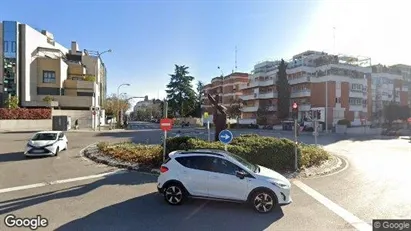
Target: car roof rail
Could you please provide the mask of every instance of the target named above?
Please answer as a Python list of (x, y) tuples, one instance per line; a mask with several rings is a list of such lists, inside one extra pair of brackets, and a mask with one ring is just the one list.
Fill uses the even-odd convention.
[(195, 150), (188, 150), (177, 153), (180, 154), (206, 154), (220, 156), (225, 156), (221, 153), (218, 152), (220, 151), (216, 149), (216, 150), (207, 149), (201, 150), (202, 149), (197, 149)]

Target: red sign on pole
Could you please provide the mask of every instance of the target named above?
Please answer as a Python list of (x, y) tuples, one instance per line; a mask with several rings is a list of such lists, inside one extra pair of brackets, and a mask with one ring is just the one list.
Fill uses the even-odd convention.
[(164, 118), (160, 120), (160, 126), (161, 130), (166, 131), (170, 131), (172, 129), (173, 121), (172, 119)]

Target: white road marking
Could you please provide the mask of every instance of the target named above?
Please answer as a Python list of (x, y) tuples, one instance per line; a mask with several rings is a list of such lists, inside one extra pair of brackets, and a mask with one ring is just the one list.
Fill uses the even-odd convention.
[(372, 226), (357, 217), (340, 206), (336, 204), (316, 191), (305, 184), (298, 180), (294, 180), (293, 183), (295, 185), (309, 195), (315, 199), (327, 208), (332, 211), (343, 219), (358, 230), (361, 231), (370, 231), (372, 230)]
[(14, 187), (8, 188), (0, 189), (0, 194), (16, 191), (26, 190), (29, 189), (42, 187), (52, 185), (68, 183), (73, 182), (86, 180), (104, 177), (112, 175), (121, 174), (128, 172), (129, 171), (123, 170), (116, 170), (114, 171), (100, 174), (92, 175), (81, 177), (67, 179), (59, 180), (48, 182), (39, 183), (21, 186)]

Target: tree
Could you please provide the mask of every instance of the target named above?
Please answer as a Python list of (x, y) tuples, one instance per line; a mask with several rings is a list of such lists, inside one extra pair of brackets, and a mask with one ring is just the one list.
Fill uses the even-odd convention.
[(53, 100), (54, 102), (54, 98), (50, 96), (47, 96), (43, 98), (43, 101), (49, 103), (50, 104)]
[(193, 114), (193, 116), (197, 117), (201, 117), (202, 116), (202, 112), (201, 105), (203, 104), (203, 100), (202, 97), (204, 94), (203, 89), (204, 91), (204, 83), (200, 81), (198, 81), (197, 84), (197, 98), (195, 110)]
[(391, 125), (393, 121), (398, 120), (407, 120), (410, 116), (410, 109), (408, 105), (404, 106), (401, 106), (395, 103), (396, 102), (392, 102), (387, 105), (384, 106), (383, 111), (384, 117), (387, 122)]
[(259, 107), (257, 111), (257, 117), (256, 121), (258, 125), (267, 125), (268, 121), (267, 116), (268, 118), (269, 112), (269, 106), (266, 104), (262, 102), (260, 102)]
[(190, 114), (195, 110), (196, 102), (196, 95), (191, 83), (194, 79), (194, 77), (190, 76), (188, 70), (187, 72), (188, 67), (184, 66), (175, 65), (175, 73), (170, 75), (171, 78), (166, 90), (167, 94), (168, 106), (171, 113), (175, 115), (179, 113), (179, 116), (184, 117)]
[(278, 92), (278, 98), (277, 113), (277, 117), (280, 119), (284, 119), (288, 117), (289, 116), (290, 104), (290, 97), (291, 93), (290, 90), (290, 86), (288, 82), (286, 70), (287, 69), (287, 65), (283, 59), (282, 59), (278, 68), (277, 77), (277, 83), (276, 81)]
[(94, 82), (96, 81), (96, 77), (93, 75), (86, 75), (84, 79), (85, 81)]
[(12, 96), (6, 100), (5, 103), (7, 108), (14, 109), (19, 108), (19, 100), (17, 96)]
[(241, 115), (241, 100), (239, 99), (232, 99), (228, 108), (227, 107), (227, 112), (228, 118), (234, 119), (232, 118), (234, 118), (238, 119)]
[(127, 111), (130, 107), (130, 104), (127, 98), (119, 98), (115, 95), (117, 94), (113, 94), (109, 96), (104, 103), (103, 107), (105, 110), (106, 115), (110, 115), (113, 116), (118, 115), (119, 111), (122, 110), (123, 110), (123, 112)]

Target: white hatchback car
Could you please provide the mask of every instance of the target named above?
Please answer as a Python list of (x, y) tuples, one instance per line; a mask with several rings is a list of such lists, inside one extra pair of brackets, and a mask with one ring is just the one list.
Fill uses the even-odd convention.
[(68, 140), (64, 133), (60, 131), (43, 131), (35, 134), (28, 142), (26, 146), (24, 154), (26, 157), (33, 156), (57, 156), (59, 152), (63, 150), (67, 150), (68, 146)]
[(175, 151), (170, 153), (168, 158), (162, 165), (160, 169), (161, 174), (158, 178), (158, 190), (169, 204), (176, 205), (183, 203), (185, 199), (190, 198), (230, 201), (234, 202), (249, 203), (253, 206), (255, 210), (261, 213), (267, 213), (271, 211), (278, 205), (284, 205), (292, 202), (290, 195), (291, 183), (282, 175), (272, 170), (265, 167), (253, 164), (234, 154), (220, 150), (189, 150), (187, 151)]

